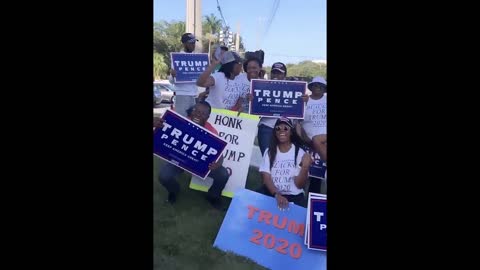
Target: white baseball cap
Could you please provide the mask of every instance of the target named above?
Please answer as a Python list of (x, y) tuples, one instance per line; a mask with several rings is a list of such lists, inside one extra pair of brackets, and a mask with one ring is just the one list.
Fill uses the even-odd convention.
[(314, 77), (312, 81), (308, 84), (308, 88), (310, 89), (312, 85), (312, 84), (317, 83), (318, 83), (322, 84), (326, 86), (327, 84), (326, 80), (322, 77), (321, 76), (318, 76)]

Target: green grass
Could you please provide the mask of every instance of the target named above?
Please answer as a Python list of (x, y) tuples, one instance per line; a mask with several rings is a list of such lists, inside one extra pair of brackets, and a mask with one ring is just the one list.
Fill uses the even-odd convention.
[[(265, 269), (247, 258), (224, 252), (212, 247), (226, 212), (219, 211), (212, 208), (204, 198), (205, 192), (191, 190), (188, 186), (190, 182), (190, 175), (185, 173), (177, 180), (180, 184), (180, 192), (175, 204), (171, 205), (164, 202), (167, 196), (167, 191), (158, 183), (159, 166), (165, 162), (154, 156), (154, 175), (153, 179), (154, 195), (154, 269), (168, 270), (173, 269), (184, 270), (201, 270), (205, 269), (214, 270), (241, 270), (246, 269), (250, 270)], [(260, 187), (260, 175), (257, 169), (250, 167), (246, 187), (254, 190)], [(222, 197), (223, 202), (227, 208), (232, 199)]]

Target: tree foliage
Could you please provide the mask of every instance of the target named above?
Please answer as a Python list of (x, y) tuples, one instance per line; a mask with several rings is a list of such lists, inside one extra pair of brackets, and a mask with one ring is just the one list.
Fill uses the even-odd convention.
[[(170, 65), (170, 52), (179, 52), (183, 47), (181, 41), (181, 37), (185, 32), (185, 22), (181, 21), (173, 21), (169, 22), (163, 21), (159, 22), (154, 22), (153, 27), (154, 34), (153, 37), (154, 62), (160, 58), (154, 54), (157, 53), (161, 55), (164, 62), (168, 68)], [(213, 47), (213, 44), (218, 43), (218, 34), (222, 28), (222, 21), (213, 14), (204, 17), (202, 25), (203, 38), (199, 41), (202, 42), (203, 53), (208, 52), (209, 44)], [(240, 37), (240, 53), (246, 50), (241, 36)]]
[[(286, 64), (287, 70), (287, 77), (291, 78), (292, 77), (297, 77), (301, 79), (301, 80), (310, 81), (316, 76), (321, 76), (327, 79), (327, 71), (326, 73), (327, 68), (326, 64), (322, 63), (317, 63), (310, 61), (303, 61), (297, 64), (288, 63)], [(269, 75), (271, 71), (271, 66), (265, 66), (264, 68)]]
[(169, 68), (165, 62), (164, 59), (163, 55), (154, 51), (154, 76), (155, 80), (165, 79), (167, 75)]

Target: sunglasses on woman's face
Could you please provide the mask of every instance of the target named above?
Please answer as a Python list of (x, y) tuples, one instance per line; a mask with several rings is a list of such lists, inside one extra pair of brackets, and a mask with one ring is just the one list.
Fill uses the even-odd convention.
[[(284, 131), (289, 131), (290, 129), (290, 127), (284, 126), (283, 129)], [(281, 131), (282, 129), (280, 126), (276, 126), (278, 127), (275, 127), (276, 132), (277, 131)]]

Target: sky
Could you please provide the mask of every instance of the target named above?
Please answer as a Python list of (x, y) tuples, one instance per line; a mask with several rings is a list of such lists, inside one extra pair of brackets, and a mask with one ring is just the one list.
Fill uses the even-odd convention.
[[(262, 49), (265, 53), (264, 65), (269, 66), (275, 62), (296, 63), (306, 60), (326, 60), (326, 0), (278, 0), (279, 4), (269, 28), (266, 30), (266, 23), (272, 15), (275, 0), (218, 0), (221, 10), (228, 25), (236, 32), (237, 24), (240, 23), (240, 33), (247, 51)], [(186, 5), (186, 0), (154, 0), (154, 23), (162, 20), (169, 21), (185, 21)], [(221, 19), (220, 13), (217, 8), (217, 0), (202, 0), (202, 16), (213, 13), (217, 18)]]

